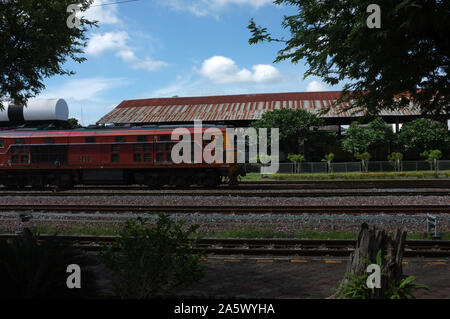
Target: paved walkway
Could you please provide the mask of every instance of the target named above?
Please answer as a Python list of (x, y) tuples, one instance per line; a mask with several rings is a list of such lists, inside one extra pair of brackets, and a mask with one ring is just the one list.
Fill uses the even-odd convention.
[[(334, 289), (343, 278), (347, 264), (347, 259), (325, 259), (297, 258), (293, 260), (288, 258), (282, 259), (252, 258), (252, 259), (240, 257), (229, 258), (219, 257), (210, 257), (202, 262), (205, 268), (205, 276), (200, 281), (182, 289), (176, 294), (184, 297), (205, 298), (326, 298), (334, 293)], [(414, 295), (418, 298), (450, 298), (450, 265), (448, 260), (405, 259), (408, 263), (404, 265), (403, 272), (408, 275), (413, 275), (417, 277), (417, 283), (425, 284), (431, 287), (430, 291), (420, 290)]]

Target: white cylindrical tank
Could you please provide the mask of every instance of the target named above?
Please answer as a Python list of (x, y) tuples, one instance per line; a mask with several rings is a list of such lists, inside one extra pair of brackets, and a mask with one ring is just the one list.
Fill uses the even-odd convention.
[(67, 121), (69, 112), (67, 102), (63, 99), (38, 99), (34, 100), (30, 100), (27, 104), (27, 106), (23, 108), (23, 117), (25, 122), (34, 121), (48, 121), (54, 120)]

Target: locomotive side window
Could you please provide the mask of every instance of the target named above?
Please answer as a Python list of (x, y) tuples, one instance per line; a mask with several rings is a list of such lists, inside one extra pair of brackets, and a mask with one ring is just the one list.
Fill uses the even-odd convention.
[(114, 145), (111, 145), (111, 153), (116, 153), (120, 152), (120, 145), (116, 144), (112, 144)]
[(15, 138), (15, 143), (13, 144), (25, 144), (25, 139), (21, 138), (17, 138), (16, 140)]
[(54, 139), (52, 138), (44, 138), (44, 144), (54, 144)]
[(115, 138), (115, 142), (118, 143), (124, 143), (125, 141), (125, 137), (123, 136), (116, 136)]
[(19, 155), (12, 155), (11, 159), (12, 163), (19, 163)]
[(4, 148), (4, 139), (0, 139), (0, 148)]
[(139, 153), (135, 153), (133, 156), (133, 161), (136, 162), (141, 162), (141, 154)]
[(163, 135), (161, 136), (160, 137), (160, 141), (171, 141), (171, 135)]
[(119, 154), (115, 153), (111, 154), (111, 162), (119, 162), (120, 158), (119, 159)]
[(111, 162), (116, 163), (120, 161), (120, 145), (118, 144), (112, 144), (111, 147)]
[(135, 144), (134, 143), (133, 148), (134, 153), (142, 152), (143, 148), (143, 144)]
[(148, 140), (152, 141), (152, 137), (142, 136), (137, 136), (137, 141), (141, 143), (138, 143), (133, 145), (133, 161), (136, 162), (152, 162), (153, 158), (153, 144), (147, 142)]
[(85, 140), (86, 143), (95, 143), (95, 137), (86, 137)]

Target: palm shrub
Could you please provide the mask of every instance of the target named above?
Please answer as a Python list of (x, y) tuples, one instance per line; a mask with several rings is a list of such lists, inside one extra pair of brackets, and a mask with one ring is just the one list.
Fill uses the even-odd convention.
[(330, 173), (332, 173), (332, 167), (331, 163), (333, 160), (335, 155), (333, 154), (335, 153), (330, 153), (326, 155), (325, 155), (323, 159), (322, 158), (322, 162), (327, 162), (327, 166), (329, 174)]
[(119, 298), (126, 298), (143, 299), (170, 294), (179, 285), (192, 282), (201, 278), (203, 274), (199, 261), (203, 254), (195, 252), (193, 248), (199, 238), (196, 232), (198, 226), (192, 226), (185, 230), (183, 221), (175, 222), (167, 215), (160, 213), (156, 225), (149, 224), (148, 220), (140, 218), (128, 222), (121, 232), (119, 238), (110, 246), (105, 248), (102, 257), (106, 266), (112, 271), (114, 291)]
[(292, 162), (294, 163), (294, 168), (295, 166), (294, 173), (300, 173), (300, 166), (299, 168), (300, 163), (306, 160), (305, 156), (302, 154), (288, 154), (288, 159)]
[(368, 152), (364, 152), (362, 153), (356, 153), (355, 156), (356, 158), (361, 160), (363, 165), (364, 172), (368, 173), (368, 167), (369, 161), (371, 158), (371, 154)]
[(401, 165), (402, 167), (401, 162), (403, 158), (403, 154), (399, 152), (392, 152), (388, 157), (388, 161), (392, 163), (393, 163), (395, 171), (400, 171), (402, 170)]
[(426, 162), (427, 161), (430, 163), (430, 167), (432, 171), (434, 169), (436, 172), (437, 174), (437, 160), (441, 158), (442, 157), (442, 153), (441, 151), (436, 149), (436, 150), (425, 151), (420, 154), (422, 156), (426, 158)]
[[(96, 276), (89, 266), (93, 266), (93, 261), (69, 242), (58, 239), (56, 235), (50, 237), (46, 239), (39, 238), (39, 234), (26, 229), (21, 235), (8, 240), (0, 238), (0, 298), (87, 298), (97, 296)], [(71, 273), (67, 273), (67, 267), (72, 264), (78, 264), (81, 269), (81, 288), (68, 288), (66, 282)]]

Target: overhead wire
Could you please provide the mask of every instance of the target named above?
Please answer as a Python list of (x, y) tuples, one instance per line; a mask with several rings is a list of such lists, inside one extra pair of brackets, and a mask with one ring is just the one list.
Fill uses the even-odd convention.
[(116, 2), (106, 3), (94, 5), (89, 6), (91, 7), (104, 6), (108, 5), (119, 4), (132, 2), (141, 1), (139, 0), (123, 0), (125, 1), (120, 1)]

